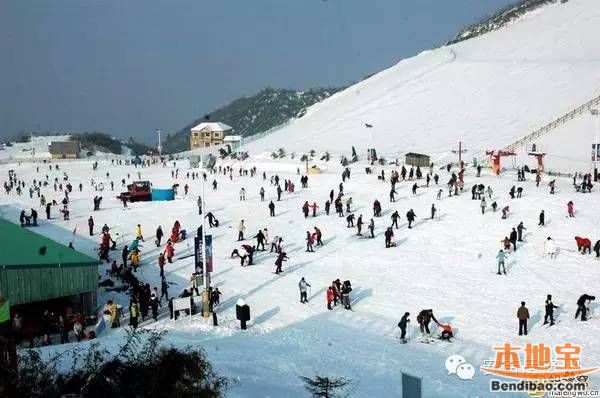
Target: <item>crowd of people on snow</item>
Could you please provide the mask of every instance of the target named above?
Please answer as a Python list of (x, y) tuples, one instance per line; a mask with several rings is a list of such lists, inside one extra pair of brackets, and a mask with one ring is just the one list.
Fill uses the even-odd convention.
[[(118, 249), (107, 224), (102, 227), (98, 251), (99, 259), (111, 265), (106, 274), (124, 285), (129, 296), (128, 323), (134, 328), (149, 318), (156, 321), (164, 298), (172, 319), (176, 317), (169, 292), (170, 283), (166, 280), (165, 267), (174, 260), (175, 245), (187, 238), (187, 233), (176, 220), (164, 248), (158, 255), (158, 266), (161, 280), (160, 287), (139, 281), (135, 275), (142, 263), (141, 254), (145, 240), (139, 223), (135, 229), (133, 242), (122, 249), (121, 264), (111, 258), (110, 252)], [(360, 213), (353, 211), (356, 207), (352, 197), (344, 193), (344, 184), (351, 179), (351, 167), (344, 167), (337, 191), (331, 189), (323, 207), (325, 215), (329, 216), (332, 204), (336, 215), (344, 220), (347, 228), (356, 229), (356, 236), (362, 237), (366, 225), (365, 238), (375, 238), (375, 219), (382, 217), (382, 204), (377, 198), (373, 203), (373, 216), (367, 222)], [(255, 265), (255, 256), (273, 255), (276, 275), (282, 274), (284, 265), (290, 258), (284, 249), (282, 236), (276, 234), (271, 240), (267, 227), (260, 228), (250, 239), (256, 239), (256, 244), (245, 243), (246, 224), (243, 218), (238, 224), (237, 237), (241, 247), (232, 249), (231, 258), (239, 258), (242, 267)], [(417, 197), (419, 188), (429, 188), (431, 180), (438, 187), (440, 178), (431, 165), (425, 175), (419, 166), (389, 171), (389, 202), (397, 202), (397, 185), (405, 181), (411, 181), (410, 193)], [(489, 199), (494, 213), (500, 206), (503, 220), (510, 217), (509, 201), (523, 198), (524, 187), (514, 185), (509, 189), (506, 203), (499, 206), (492, 187), (474, 183), (471, 189), (471, 199), (478, 201), (482, 216), (486, 214)], [(527, 229), (522, 220), (501, 242), (501, 248), (496, 255), (498, 275), (507, 274), (507, 258), (517, 251), (517, 242), (524, 242), (523, 231)], [(331, 310), (339, 304), (351, 311), (350, 293), (352, 288), (349, 280), (342, 282), (337, 278), (326, 290), (327, 309)], [(450, 340), (454, 335), (451, 325), (439, 323), (430, 308), (418, 313), (417, 320), (422, 335), (430, 335), (429, 325), (432, 321), (440, 327), (440, 338)], [(73, 190), (68, 174), (63, 172), (61, 181), (55, 176), (53, 183), (54, 191), (64, 196), (58, 199), (62, 205), (63, 220), (69, 220), (69, 195)], [(465, 185), (465, 166), (461, 164), (455, 173), (450, 165), (443, 167), (449, 173), (448, 197), (460, 197)], [(30, 199), (36, 194), (49, 220), (52, 206), (58, 206), (57, 199), (47, 201), (40, 190), (52, 184), (47, 174), (44, 180), (34, 180), (29, 189)], [(292, 179), (282, 179), (276, 174), (269, 177), (263, 171), (262, 180), (270, 182), (279, 203), (283, 194), (297, 193)], [(125, 314), (123, 308), (114, 300), (108, 300), (102, 312), (111, 327), (119, 327)], [(190, 287), (183, 290), (178, 298), (190, 298), (192, 312), (196, 311), (193, 294), (200, 295), (199, 289), (203, 275), (197, 268), (190, 277)], [(400, 229), (400, 213), (395, 209), (390, 216), (390, 225), (384, 225), (385, 248), (395, 248), (394, 231)], [(323, 245), (321, 228), (315, 226), (305, 234), (306, 252), (311, 253)], [(14, 191), (21, 196), (28, 185), (13, 172), (3, 186), (7, 195)], [(584, 293), (577, 302), (576, 319), (588, 320), (589, 306), (595, 297)], [(591, 192), (593, 186), (591, 174), (580, 175), (574, 174), (573, 185), (576, 192)], [(319, 217), (320, 207), (315, 200), (305, 200), (301, 208), (304, 219)], [(527, 334), (528, 309), (523, 301), (517, 312), (519, 323), (519, 334)], [(37, 211), (32, 208), (30, 213), (21, 210), (20, 226), (37, 226)], [(581, 254), (591, 254), (592, 242), (588, 237), (575, 236), (577, 248)], [(554, 310), (559, 307), (552, 303), (552, 296), (548, 294), (545, 309), (545, 324), (554, 325)], [(301, 304), (307, 303), (311, 286), (303, 276), (298, 283)], [(230, 166), (219, 166), (208, 173), (226, 176), (233, 181), (234, 168)], [(106, 172), (106, 181), (91, 180), (90, 186), (96, 191), (103, 191), (105, 181), (114, 191), (114, 183)], [(558, 251), (553, 239), (548, 237), (543, 251), (551, 258), (556, 258)], [(401, 331), (401, 341), (406, 342), (406, 328), (410, 321), (410, 313), (406, 312), (398, 324)], [(217, 289), (209, 289), (210, 310), (219, 305), (221, 292)], [(406, 214), (407, 229), (413, 229), (417, 216), (411, 208)], [(219, 227), (219, 222), (211, 211), (204, 215), (211, 228)], [(258, 176), (256, 167), (249, 169), (239, 167), (239, 176)], [(157, 247), (161, 247), (164, 233), (158, 225), (154, 242)], [(93, 211), (100, 211), (103, 196), (95, 195), (93, 199)], [(567, 202), (567, 218), (575, 218), (574, 202)], [(88, 219), (89, 236), (94, 236), (95, 221), (91, 214)], [(271, 199), (268, 205), (269, 217), (276, 217), (275, 202)], [(300, 186), (308, 189), (309, 175), (300, 175)], [(555, 178), (547, 183), (551, 194), (556, 194), (557, 184)], [(518, 182), (526, 182), (525, 169), (517, 169)], [(541, 210), (538, 227), (546, 226), (546, 212)], [(248, 192), (243, 186), (239, 191), (239, 200), (245, 202)], [(430, 209), (431, 220), (435, 218), (439, 211), (433, 203)], [(186, 179), (200, 179), (200, 173), (187, 172)], [(262, 186), (258, 192), (261, 203), (265, 201), (266, 191)], [(197, 202), (199, 215), (203, 215), (203, 201), (199, 196)], [(596, 257), (600, 257), (600, 239), (593, 246)], [(386, 171), (382, 169), (377, 179), (386, 183)], [(171, 178), (179, 179), (179, 168), (171, 171)], [(541, 183), (541, 173), (535, 173), (536, 187)], [(438, 189), (436, 198), (442, 201), (443, 189)], [(213, 190), (219, 189), (216, 177), (212, 183)], [(188, 197), (189, 185), (184, 185), (184, 195)], [(477, 177), (481, 176), (481, 166), (477, 166)], [(202, 173), (203, 180), (207, 182), (207, 173)], [(120, 186), (125, 186), (127, 181), (123, 178)], [(83, 191), (83, 184), (79, 182), (79, 191)], [(418, 184), (424, 177), (425, 185)], [(77, 333), (78, 341), (84, 334)], [(99, 166), (95, 162), (94, 171)], [(60, 166), (54, 165), (56, 172)], [(138, 180), (142, 176), (138, 170)]]

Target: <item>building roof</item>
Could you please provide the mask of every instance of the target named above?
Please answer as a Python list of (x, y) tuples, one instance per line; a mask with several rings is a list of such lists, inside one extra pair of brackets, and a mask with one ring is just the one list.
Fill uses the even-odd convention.
[(74, 153), (78, 154), (80, 151), (80, 145), (79, 141), (52, 141), (49, 146), (49, 152), (52, 154), (57, 154)]
[(0, 241), (4, 243), (0, 252), (0, 271), (7, 269), (18, 269), (87, 266), (97, 266), (99, 261), (30, 230), (2, 219), (0, 219)]
[(232, 127), (226, 124), (219, 122), (203, 122), (196, 126), (191, 129), (191, 131), (201, 131), (206, 129), (207, 130), (213, 132), (226, 132), (231, 131), (234, 129)]
[(429, 155), (422, 154), (412, 152), (406, 153), (405, 157), (406, 156), (409, 157), (422, 158), (429, 157)]

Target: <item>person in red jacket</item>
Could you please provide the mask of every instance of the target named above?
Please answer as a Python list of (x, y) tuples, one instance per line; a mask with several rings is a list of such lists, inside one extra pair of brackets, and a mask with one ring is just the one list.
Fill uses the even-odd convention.
[(164, 268), (166, 261), (164, 255), (164, 253), (160, 253), (158, 259), (158, 263), (160, 270), (160, 277), (163, 278), (164, 276)]
[(332, 310), (333, 309), (331, 305), (334, 300), (334, 294), (333, 289), (331, 286), (327, 289), (326, 296), (327, 302), (327, 306), (328, 310)]
[(574, 203), (571, 201), (570, 200), (567, 204), (568, 216), (571, 217), (575, 217), (574, 214)]
[(168, 262), (171, 263), (172, 263), (172, 259), (174, 255), (174, 248), (172, 242), (169, 240), (165, 249), (165, 254)]
[(587, 238), (576, 236), (575, 238), (577, 245), (579, 253), (580, 252), (585, 255), (586, 251), (591, 254), (591, 241)]
[(89, 235), (92, 236), (93, 236), (93, 233), (94, 221), (92, 216), (91, 215), (88, 219)]

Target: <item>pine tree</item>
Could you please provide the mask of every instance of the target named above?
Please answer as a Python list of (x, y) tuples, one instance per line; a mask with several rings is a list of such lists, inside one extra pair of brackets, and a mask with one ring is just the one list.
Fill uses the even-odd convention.
[(333, 398), (339, 396), (338, 393), (343, 393), (343, 390), (351, 384), (350, 380), (342, 377), (340, 378), (333, 378), (316, 375), (314, 378), (305, 377), (301, 377), (305, 385), (306, 390), (309, 391), (314, 398)]

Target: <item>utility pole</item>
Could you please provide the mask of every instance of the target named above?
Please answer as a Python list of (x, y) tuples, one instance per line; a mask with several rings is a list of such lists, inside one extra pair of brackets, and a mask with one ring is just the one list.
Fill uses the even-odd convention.
[(160, 129), (156, 129), (156, 132), (158, 136), (158, 144), (157, 149), (160, 157), (161, 155), (162, 157), (162, 153), (161, 136), (161, 131)]
[[(204, 287), (205, 287), (203, 297), (203, 308), (202, 312), (204, 317), (209, 317), (209, 305), (210, 295), (209, 290), (210, 278), (208, 274), (207, 268), (206, 255), (206, 245), (205, 238), (206, 234), (205, 227), (205, 217), (202, 217), (202, 235), (201, 239), (202, 245), (202, 264)], [(201, 186), (202, 204), (203, 212), (207, 212), (206, 208), (205, 195), (205, 187), (204, 178), (202, 174), (201, 179)], [(202, 169), (203, 174), (206, 172), (204, 168), (203, 161), (203, 154), (201, 151), (200, 158), (200, 165)]]
[(463, 149), (462, 146), (462, 141), (459, 141), (459, 144), (458, 151), (456, 150), (452, 150), (453, 153), (458, 153), (458, 162), (459, 166), (461, 165), (462, 161), (462, 154), (467, 152), (467, 149)]

